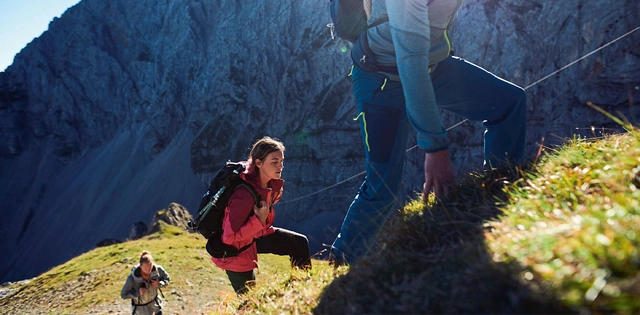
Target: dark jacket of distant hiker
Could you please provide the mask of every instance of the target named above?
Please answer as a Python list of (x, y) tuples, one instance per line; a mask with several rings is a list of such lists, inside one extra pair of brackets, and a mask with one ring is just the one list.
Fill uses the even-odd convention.
[[(259, 220), (253, 213), (255, 202), (253, 197), (247, 189), (241, 187), (233, 193), (229, 199), (223, 222), (223, 231), (222, 239), (224, 243), (232, 245), (239, 248), (251, 243), (254, 239), (274, 233), (273, 223), (275, 218), (275, 214), (273, 206), (281, 198), (284, 182), (282, 179), (271, 179), (268, 183), (268, 188), (262, 188), (260, 184), (260, 179), (254, 168), (246, 163), (247, 169), (241, 176), (251, 184), (264, 201), (268, 201), (271, 205), (268, 216), (264, 225)], [(258, 258), (256, 245), (254, 241), (251, 247), (245, 250), (235, 257), (217, 258), (212, 258), (213, 263), (221, 269), (237, 272), (246, 272), (258, 267), (257, 264)]]
[[(166, 286), (170, 281), (170, 276), (162, 266), (154, 264), (148, 281), (144, 280), (141, 275), (140, 265), (133, 266), (131, 273), (127, 278), (121, 292), (121, 297), (124, 299), (132, 299), (132, 308), (134, 314), (143, 315), (150, 315), (161, 310), (162, 306), (162, 298), (158, 289)], [(159, 279), (159, 288), (152, 287), (151, 280), (155, 279)], [(140, 287), (144, 287), (148, 290), (144, 295), (140, 295)]]

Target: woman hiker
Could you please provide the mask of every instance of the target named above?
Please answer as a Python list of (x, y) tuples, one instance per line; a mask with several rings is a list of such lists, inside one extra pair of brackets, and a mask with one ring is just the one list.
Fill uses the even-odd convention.
[(155, 264), (151, 253), (147, 251), (142, 251), (139, 261), (139, 265), (134, 266), (131, 273), (127, 278), (121, 292), (121, 298), (126, 299), (131, 299), (132, 307), (132, 314), (137, 315), (162, 315), (162, 299), (158, 294), (162, 295), (160, 288), (166, 286), (170, 281), (170, 276), (162, 266)]
[(212, 258), (213, 263), (218, 267), (225, 270), (233, 288), (239, 294), (246, 293), (249, 286), (253, 285), (256, 279), (254, 269), (258, 267), (258, 253), (269, 253), (289, 256), (293, 268), (310, 269), (311, 265), (309, 246), (307, 237), (301, 234), (284, 229), (273, 227), (275, 217), (274, 206), (282, 196), (284, 181), (281, 177), (284, 166), (284, 155), (285, 147), (279, 140), (268, 137), (264, 137), (253, 144), (248, 160), (242, 162), (247, 169), (240, 176), (251, 185), (260, 196), (261, 206), (257, 207), (254, 199), (249, 190), (243, 187), (238, 188), (229, 198), (223, 221), (222, 241), (239, 249), (250, 244), (248, 248), (234, 257)]

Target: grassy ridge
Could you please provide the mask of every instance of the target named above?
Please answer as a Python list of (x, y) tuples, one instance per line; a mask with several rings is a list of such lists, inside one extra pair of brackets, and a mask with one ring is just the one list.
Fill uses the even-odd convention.
[(637, 132), (621, 136), (613, 136), (601, 141), (574, 140), (571, 144), (544, 160), (538, 171), (529, 174), (507, 190), (512, 198), (499, 221), (491, 223), (491, 233), (487, 233), (487, 243), (497, 261), (515, 261), (528, 267), (523, 276), (528, 280), (537, 278), (553, 287), (563, 303), (575, 308), (585, 308), (595, 311), (633, 314), (640, 312), (640, 256), (638, 249), (640, 239), (637, 231), (640, 226), (640, 142)]
[(528, 171), (506, 168), (487, 174), (471, 174), (462, 181), (458, 190), (448, 201), (425, 204), (418, 201), (411, 202), (389, 224), (377, 247), (361, 262), (351, 267), (347, 274), (335, 280), (326, 290), (315, 311), (321, 313), (571, 313), (582, 312), (632, 314), (640, 312), (640, 282), (637, 232), (640, 225), (640, 138), (636, 131), (627, 134), (610, 136), (598, 141), (575, 139), (562, 148), (545, 157)]
[[(334, 270), (323, 261), (313, 261), (315, 269), (308, 273), (291, 270), (288, 258), (274, 255), (261, 255), (257, 277), (258, 285), (252, 295), (259, 295), (259, 298), (239, 299), (234, 292), (224, 271), (214, 266), (204, 248), (205, 240), (198, 234), (190, 234), (176, 227), (163, 224), (160, 231), (141, 239), (94, 249), (44, 273), (25, 284), (15, 283), (6, 288), (12, 290), (11, 294), (0, 299), (0, 314), (131, 314), (129, 300), (120, 300), (120, 291), (133, 266), (137, 264), (140, 253), (144, 250), (150, 250), (156, 262), (166, 268), (171, 277), (171, 284), (162, 290), (165, 297), (165, 311), (170, 314), (234, 314), (240, 309), (250, 313), (255, 309), (268, 312), (276, 308), (288, 308), (304, 314), (310, 312), (324, 286), (319, 279), (324, 278), (327, 284), (333, 279)], [(292, 296), (290, 304), (274, 303), (279, 299), (286, 300)]]
[(118, 312), (123, 312), (129, 309), (128, 301), (120, 300), (120, 291), (128, 274), (137, 263), (142, 250), (151, 250), (156, 261), (167, 269), (172, 278), (172, 285), (163, 292), (169, 299), (184, 305), (192, 304), (190, 298), (199, 294), (206, 294), (212, 296), (225, 293), (225, 286), (226, 276), (213, 267), (207, 254), (203, 250), (204, 240), (192, 234), (188, 234), (172, 226), (164, 226), (161, 231), (139, 240), (98, 248), (77, 257), (62, 265), (55, 267), (34, 279), (26, 285), (19, 287), (11, 296), (1, 301), (0, 306), (14, 307), (14, 303), (19, 303), (24, 314), (31, 314), (38, 310), (46, 309), (52, 314), (68, 313), (73, 314), (81, 314), (96, 309), (114, 310)]
[(335, 269), (323, 261), (313, 260), (314, 268), (309, 272), (291, 271), (287, 257), (260, 254), (260, 268), (256, 287), (243, 297), (236, 297), (222, 271), (214, 267), (204, 249), (204, 239), (166, 225), (160, 232), (139, 240), (95, 249), (45, 273), (25, 285), (14, 285), (14, 293), (0, 300), (0, 313), (33, 314), (44, 309), (53, 314), (83, 314), (91, 311), (127, 314), (128, 304), (118, 297), (121, 286), (143, 248), (151, 250), (159, 264), (167, 268), (172, 277), (172, 283), (165, 291), (167, 312), (175, 314), (444, 313), (603, 313), (640, 314), (640, 258), (638, 250), (640, 219), (640, 137), (635, 130), (623, 135), (613, 135), (597, 141), (574, 139), (527, 170), (504, 168), (488, 174), (471, 174), (460, 181), (457, 191), (446, 201), (425, 203), (416, 200), (408, 204), (389, 221), (376, 247), (356, 265)]

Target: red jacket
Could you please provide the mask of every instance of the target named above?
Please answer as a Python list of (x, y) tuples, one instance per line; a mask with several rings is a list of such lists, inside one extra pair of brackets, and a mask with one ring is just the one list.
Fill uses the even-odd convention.
[[(260, 179), (254, 167), (249, 167), (246, 162), (242, 162), (247, 166), (247, 170), (241, 175), (246, 181), (250, 183), (261, 197), (269, 206), (269, 213), (264, 225), (259, 220), (255, 215), (251, 215), (247, 221), (247, 218), (254, 210), (255, 201), (252, 195), (246, 188), (240, 187), (230, 196), (223, 221), (223, 232), (222, 239), (224, 243), (240, 248), (252, 242), (253, 239), (271, 234), (275, 231), (272, 226), (275, 218), (275, 214), (273, 206), (281, 198), (284, 184), (284, 180), (280, 179), (273, 179), (269, 181), (266, 188), (262, 188), (260, 184)], [(215, 258), (211, 258), (214, 264), (221, 269), (237, 272), (246, 272), (258, 267), (257, 263), (258, 259), (255, 241), (250, 247), (242, 252), (237, 257)]]

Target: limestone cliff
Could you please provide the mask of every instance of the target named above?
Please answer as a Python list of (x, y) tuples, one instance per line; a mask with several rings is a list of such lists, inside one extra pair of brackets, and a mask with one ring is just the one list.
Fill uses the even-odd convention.
[[(264, 135), (276, 136), (286, 143), (285, 194), (277, 209), (277, 224), (309, 234), (315, 251), (331, 241), (363, 177), (363, 150), (347, 73), (350, 65), (345, 41), (331, 39), (328, 28), (328, 1), (310, 0), (264, 1), (210, 0), (164, 1), (84, 0), (50, 23), (49, 29), (22, 50), (0, 78), (0, 191), (2, 226), (0, 233), (0, 279), (15, 280), (32, 276), (92, 248), (100, 239), (126, 237), (133, 222), (144, 221), (173, 201), (194, 212), (208, 180), (224, 161), (244, 159), (253, 140)], [(457, 54), (529, 90), (528, 156), (533, 157), (540, 143), (553, 144), (576, 133), (588, 135), (612, 127), (611, 121), (584, 105), (588, 100), (614, 112), (621, 111), (629, 120), (637, 119), (636, 100), (640, 98), (640, 31), (628, 36), (542, 82), (529, 86), (556, 70), (639, 26), (640, 2), (633, 0), (608, 1), (466, 0), (453, 35)], [(480, 167), (482, 159), (482, 124), (466, 123), (450, 131), (451, 154), (460, 172)], [(405, 175), (406, 193), (421, 188), (421, 150), (410, 150)], [(443, 124), (450, 127), (463, 118), (444, 113)]]

